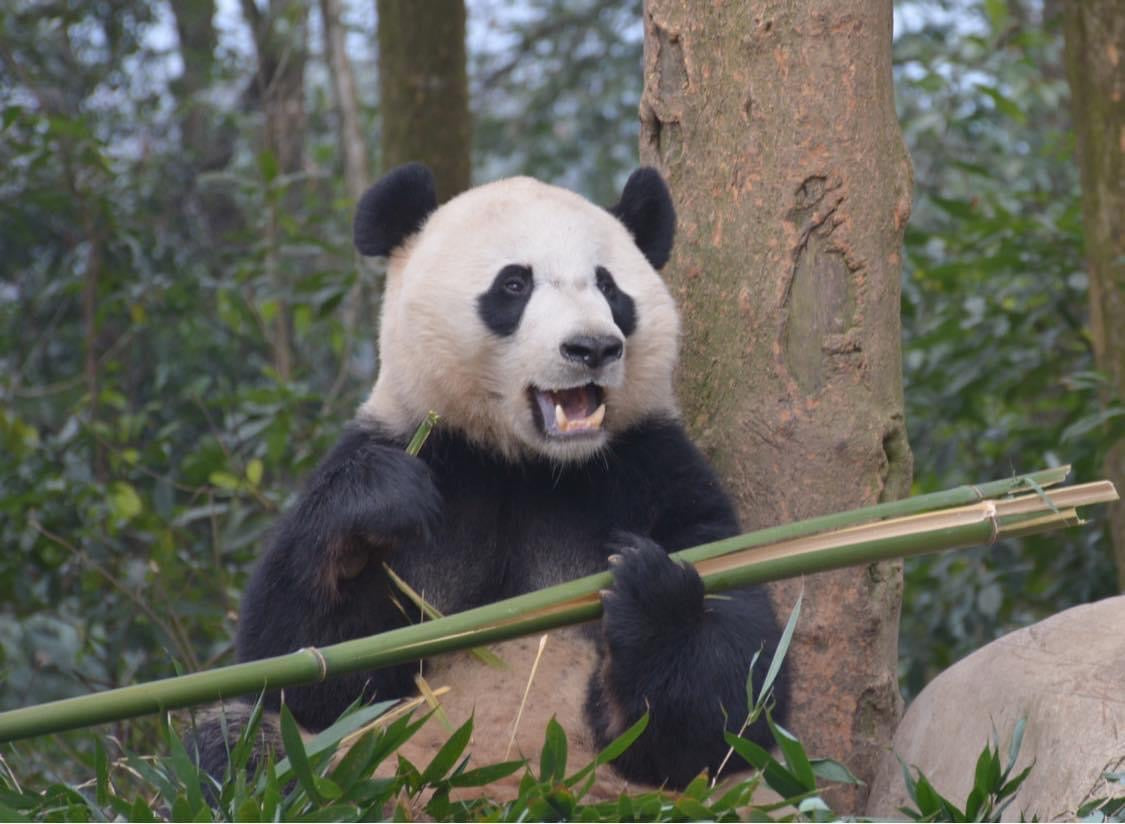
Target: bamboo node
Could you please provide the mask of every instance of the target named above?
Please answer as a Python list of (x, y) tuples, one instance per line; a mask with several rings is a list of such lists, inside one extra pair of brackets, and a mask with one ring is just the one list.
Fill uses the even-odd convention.
[(992, 501), (986, 501), (986, 513), (991, 524), (991, 534), (988, 543), (990, 545), (996, 542), (1000, 534), (1000, 525), (998, 520), (998, 516), (996, 504)]
[(316, 646), (306, 646), (299, 651), (311, 653), (316, 660), (319, 666), (319, 676), (317, 680), (321, 682), (325, 681), (328, 676), (328, 664), (322, 652)]
[(984, 500), (986, 496), (980, 488), (976, 485), (970, 485), (969, 488), (976, 494), (978, 502)]

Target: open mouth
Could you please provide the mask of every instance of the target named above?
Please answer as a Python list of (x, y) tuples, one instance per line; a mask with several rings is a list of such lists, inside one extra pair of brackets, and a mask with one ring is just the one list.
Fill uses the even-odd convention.
[(533, 386), (528, 391), (531, 401), (533, 416), (542, 431), (547, 437), (560, 438), (570, 438), (599, 433), (605, 416), (604, 389), (591, 383), (582, 386), (565, 389), (544, 390)]

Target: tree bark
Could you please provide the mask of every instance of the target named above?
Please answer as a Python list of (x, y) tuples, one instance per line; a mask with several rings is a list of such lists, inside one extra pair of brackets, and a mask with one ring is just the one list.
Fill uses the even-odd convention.
[(468, 101), (465, 37), (466, 14), (464, 0), (377, 0), (382, 138), (382, 167), (387, 169), (408, 161), (422, 161), (434, 172), (439, 200), (443, 201), (470, 187), (471, 122)]
[[(293, 174), (302, 170), (307, 123), (305, 103), (304, 74), (307, 54), (308, 0), (269, 0), (265, 12), (258, 7), (256, 0), (242, 0), (243, 13), (252, 30), (258, 61), (253, 92), (261, 104), (264, 116), (264, 148), (271, 153), (281, 174)], [(274, 367), (281, 381), (289, 381), (293, 371), (293, 352), (291, 310), (286, 300), (279, 297), (271, 328)], [(284, 295), (288, 287), (280, 263), (279, 201), (269, 199), (266, 223), (267, 242), (265, 268), (277, 294)], [(301, 192), (291, 185), (284, 201), (295, 208)]]
[[(326, 61), (329, 68), (338, 120), (339, 138), (345, 186), (353, 204), (358, 202), (372, 178), (367, 145), (364, 139), (360, 122), (360, 106), (353, 69), (346, 48), (346, 33), (342, 23), (342, 0), (319, 0), (323, 24)], [(323, 408), (326, 414), (346, 384), (353, 347), (362, 309), (366, 304), (364, 297), (364, 278), (357, 278), (341, 306), (341, 321), (343, 328), (343, 344), (338, 372), (323, 401)], [(361, 256), (353, 252), (357, 268), (365, 266)], [(373, 296), (375, 308), (379, 301)]]
[[(1063, 4), (1066, 59), (1083, 192), (1085, 242), (1089, 281), (1090, 327), (1096, 364), (1107, 380), (1104, 401), (1125, 403), (1125, 66), (1125, 9), (1119, 0), (1074, 0)], [(1110, 508), (1110, 532), (1120, 588), (1125, 592), (1125, 505), (1119, 502)], [(1125, 489), (1125, 440), (1119, 440), (1108, 451), (1104, 471), (1119, 489)]]
[(371, 181), (371, 173), (366, 144), (363, 137), (360, 124), (359, 103), (352, 64), (347, 55), (340, 0), (319, 0), (323, 24), (326, 60), (330, 73), (335, 104), (339, 121), (339, 135), (346, 187), (353, 200), (358, 201)]
[[(679, 387), (686, 422), (737, 500), (746, 527), (760, 527), (897, 498), (908, 493), (912, 469), (903, 416), (899, 307), (902, 234), (910, 212), (911, 171), (894, 110), (891, 67), (891, 0), (754, 0), (701, 4), (692, 0), (648, 0), (645, 13), (645, 89), (641, 105), (641, 159), (664, 170), (676, 198), (680, 229), (668, 278), (683, 311), (685, 345)], [(888, 563), (809, 577), (774, 589), (783, 618), (803, 587), (805, 598), (798, 633), (787, 663), (793, 678), (791, 726), (815, 755), (837, 757), (868, 783), (892, 736), (902, 708), (896, 673), (902, 564)], [(866, 788), (834, 796), (838, 809), (861, 812)]]
[(183, 72), (173, 86), (180, 109), (181, 144), (195, 167), (203, 169), (218, 169), (227, 162), (233, 149), (231, 141), (216, 133), (208, 107), (202, 99), (202, 92), (209, 88), (213, 79), (214, 55), (217, 39), (213, 23), (215, 8), (213, 0), (172, 0), (171, 4), (179, 41)]

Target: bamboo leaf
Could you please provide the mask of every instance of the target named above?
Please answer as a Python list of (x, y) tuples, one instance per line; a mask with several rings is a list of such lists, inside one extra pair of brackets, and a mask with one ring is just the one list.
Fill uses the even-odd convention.
[(646, 711), (638, 720), (598, 753), (595, 759), (567, 779), (565, 783), (569, 786), (573, 786), (600, 766), (610, 763), (622, 754), (637, 740), (647, 727), (649, 722), (649, 715)]
[[(385, 572), (400, 591), (428, 618), (432, 620), (438, 620), (445, 617), (438, 609), (431, 604), (392, 569), (385, 561), (383, 567)], [(470, 649), (470, 653), (483, 663), (495, 669), (504, 670), (508, 668), (506, 663), (496, 654), (486, 647), (476, 647)]]
[(783, 755), (790, 772), (803, 786), (805, 791), (816, 790), (816, 784), (814, 772), (802, 745), (795, 736), (773, 721), (772, 717), (767, 712), (767, 721), (769, 728)]
[(797, 624), (803, 599), (803, 590), (799, 595), (778, 643), (777, 648), (773, 655), (759, 694), (757, 707), (763, 706), (773, 686), (789, 647)]
[(846, 766), (839, 762), (828, 758), (815, 758), (810, 760), (811, 768), (816, 776), (826, 781), (855, 785), (862, 785), (864, 782), (857, 778)]
[(752, 741), (739, 737), (728, 731), (724, 733), (724, 737), (729, 746), (748, 763), (760, 770), (767, 785), (784, 798), (788, 799), (803, 795), (807, 791), (802, 782), (792, 774), (766, 750)]
[[(179, 737), (172, 728), (167, 715), (163, 715), (161, 719), (165, 738), (169, 745), (171, 752), (169, 762), (187, 794), (187, 799), (193, 814), (206, 806), (203, 799), (199, 768), (193, 762), (189, 757)], [(166, 800), (174, 796), (165, 795)]]
[(94, 757), (96, 781), (96, 802), (100, 805), (104, 806), (108, 804), (109, 793), (108, 762), (104, 746), (100, 737), (95, 737), (95, 752)]
[(467, 746), (472, 734), (473, 720), (471, 716), (442, 746), (421, 775), (421, 783), (426, 784), (433, 784), (446, 776), (452, 768)]
[(507, 761), (484, 766), (473, 770), (469, 770), (454, 776), (450, 780), (450, 785), (456, 787), (481, 787), (507, 777), (513, 774), (526, 765), (526, 760)]
[(564, 777), (566, 768), (568, 744), (565, 731), (553, 716), (547, 724), (545, 739), (540, 758), (540, 781), (550, 783), (561, 782)]
[(1004, 772), (1005, 779), (1014, 767), (1019, 755), (1026, 724), (1026, 718), (1022, 717), (1017, 720), (1014, 727), (1011, 740), (1009, 746), (1007, 763)]
[(282, 704), (280, 714), (280, 727), (283, 742), (290, 766), (295, 777), (308, 796), (318, 805), (323, 805), (327, 802), (318, 789), (316, 780), (313, 774), (299, 729), (287, 705)]

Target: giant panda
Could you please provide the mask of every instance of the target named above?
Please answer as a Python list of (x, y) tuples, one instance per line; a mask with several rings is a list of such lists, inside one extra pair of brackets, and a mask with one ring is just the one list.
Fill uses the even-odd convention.
[[(388, 259), (379, 333), (380, 369), (374, 388), (337, 444), (311, 476), (295, 506), (283, 517), (244, 594), (236, 643), (242, 662), (322, 646), (403, 626), (411, 620), (386, 565), (445, 615), (609, 569), (614, 585), (603, 593), (601, 621), (550, 635), (528, 687), (538, 639), (508, 642), (495, 648), (506, 668), (500, 672), (461, 652), (424, 663), (426, 684), (452, 687), (441, 712), (407, 745), (418, 764), (470, 713), (476, 721), (471, 754), (476, 765), (539, 752), (547, 719), (554, 715), (570, 735), (571, 765), (591, 756), (648, 711), (651, 720), (644, 734), (611, 766), (610, 792), (630, 783), (681, 788), (703, 770), (715, 771), (727, 753), (723, 728), (737, 731), (747, 715), (746, 682), (751, 661), (760, 650), (755, 695), (780, 635), (766, 592), (758, 587), (706, 598), (697, 572), (670, 559), (667, 553), (739, 533), (735, 511), (712, 469), (685, 435), (673, 390), (679, 335), (678, 310), (659, 274), (671, 252), (676, 217), (668, 190), (657, 171), (645, 167), (631, 174), (616, 205), (604, 210), (574, 193), (523, 176), (483, 185), (438, 206), (433, 177), (423, 165), (409, 164), (391, 171), (364, 194), (355, 213), (354, 236), (359, 253)], [(322, 730), (353, 702), (414, 695), (418, 664), (351, 674), (266, 697), (273, 709), (282, 699), (305, 729)], [(227, 746), (204, 734), (200, 754), (204, 768), (221, 775)], [(441, 419), (416, 458), (403, 449), (430, 409)], [(778, 681), (776, 718), (785, 710), (785, 678)], [(765, 744), (769, 731), (756, 726), (744, 734)]]

